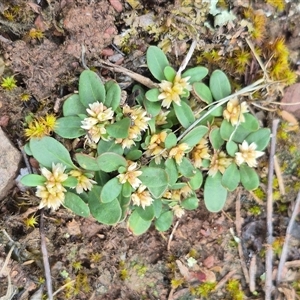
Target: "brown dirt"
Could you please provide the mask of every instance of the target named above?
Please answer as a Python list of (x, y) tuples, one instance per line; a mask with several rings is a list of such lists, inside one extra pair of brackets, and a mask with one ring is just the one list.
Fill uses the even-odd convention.
[[(195, 211), (186, 213), (179, 224), (168, 247), (171, 231), (161, 234), (153, 228), (139, 238), (131, 235), (124, 222), (113, 228), (99, 224), (92, 219), (80, 218), (63, 209), (53, 213), (48, 212), (45, 217), (45, 230), (54, 291), (72, 281), (71, 288), (66, 287), (57, 295), (58, 299), (200, 299), (190, 294), (191, 290), (215, 277), (217, 282), (232, 271), (231, 278), (237, 278), (248, 299), (263, 299), (263, 283), (259, 277), (264, 274), (265, 224), (265, 204), (260, 206), (262, 213), (258, 216), (251, 215), (248, 210), (257, 203), (248, 192), (242, 192), (241, 202), (242, 228), (241, 236), (235, 230), (235, 202), (238, 194), (232, 194), (223, 213), (209, 214), (203, 204)], [(114, 37), (127, 27), (123, 22), (123, 15), (116, 11), (122, 2), (124, 14), (132, 12), (127, 2), (94, 0), (90, 1), (77, 0), (41, 1), (41, 6), (29, 1), (23, 8), (27, 17), (18, 26), (10, 24), (2, 15), (10, 5), (25, 5), (19, 0), (0, 4), (0, 26), (3, 38), (0, 42), (1, 55), (5, 62), (4, 76), (15, 74), (19, 87), (10, 92), (1, 90), (0, 101), (1, 124), (15, 143), (17, 138), (23, 139), (23, 123), (26, 116), (31, 113), (42, 115), (55, 110), (54, 105), (77, 88), (78, 76), (82, 70), (82, 46), (86, 47), (83, 57), (88, 66), (97, 65), (97, 58), (111, 56), (111, 60), (117, 61), (136, 71), (143, 62), (143, 56), (149, 43), (155, 43), (154, 36), (138, 33), (137, 49), (124, 58), (120, 57), (111, 45)], [(4, 296), (9, 285), (6, 276), (10, 273), (11, 285), (17, 290), (13, 299), (29, 299), (43, 284), (43, 264), (40, 251), (40, 237), (38, 227), (26, 229), (23, 220), (32, 213), (39, 215), (37, 208), (38, 200), (32, 194), (21, 193), (16, 187), (0, 205), (0, 225), (15, 242), (13, 254), (0, 280), (0, 296)], [(284, 201), (275, 203), (275, 234), (278, 239), (284, 237), (294, 198), (299, 186), (295, 184), (299, 177), (300, 146), (299, 133), (291, 132), (288, 138), (279, 136), (280, 163), (289, 162), (284, 175), (290, 190)], [(299, 61), (298, 21), (300, 13), (290, 2), (284, 13), (273, 19), (269, 31), (272, 37), (285, 36), (290, 47), (293, 63)], [(257, 295), (251, 294), (242, 271), (235, 235), (241, 237), (245, 262), (248, 269), (254, 253), (257, 258), (256, 289)], [(145, 8), (144, 12), (154, 11), (162, 16), (169, 11), (165, 1), (141, 1)], [(299, 260), (297, 249), (299, 245), (299, 223), (296, 223), (288, 261)], [(2, 267), (12, 244), (4, 234), (0, 231), (0, 265)], [(124, 76), (113, 74), (98, 67), (98, 72), (105, 78), (114, 77), (126, 87), (132, 82)], [(291, 291), (291, 283), (299, 280), (298, 267), (286, 271), (287, 285)], [(231, 299), (225, 287), (221, 285), (208, 299)], [(28, 31), (32, 28), (39, 28), (45, 36), (40, 40), (29, 39)], [(175, 279), (183, 279), (183, 284), (173, 290), (170, 282)], [(30, 93), (31, 100), (25, 103), (20, 100), (21, 93)], [(292, 155), (288, 148), (292, 144), (299, 148)], [(176, 64), (181, 60), (175, 57), (173, 49), (170, 55)], [(274, 11), (263, 3), (261, 9)], [(186, 42), (181, 41), (181, 49), (185, 50)], [(240, 8), (234, 2), (236, 13)], [(219, 29), (220, 37), (225, 35)], [(235, 33), (234, 26), (230, 32)]]

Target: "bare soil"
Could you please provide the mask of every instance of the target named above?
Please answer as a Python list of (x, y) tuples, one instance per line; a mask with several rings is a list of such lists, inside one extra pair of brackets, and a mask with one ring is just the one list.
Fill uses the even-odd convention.
[[(253, 194), (240, 190), (231, 194), (223, 212), (215, 214), (209, 213), (202, 202), (196, 211), (188, 212), (169, 232), (159, 233), (152, 228), (144, 235), (136, 237), (127, 230), (125, 222), (113, 227), (101, 225), (91, 218), (83, 219), (62, 208), (54, 213), (46, 212), (44, 229), (49, 256), (54, 292), (61, 288), (55, 299), (205, 299), (194, 292), (202, 283), (211, 282), (221, 283), (206, 299), (234, 299), (226, 287), (228, 279), (237, 279), (245, 295), (244, 299), (264, 299), (264, 285), (263, 278), (265, 270), (266, 226), (265, 195), (261, 199)], [(19, 86), (12, 91), (0, 90), (0, 124), (17, 147), (17, 139), (25, 141), (23, 132), (25, 119), (29, 114), (44, 115), (48, 112), (60, 114), (63, 100), (77, 88), (78, 77), (85, 64), (94, 68), (104, 80), (115, 78), (129, 93), (132, 80), (121, 74), (115, 74), (99, 66), (98, 58), (109, 59), (139, 73), (143, 73), (144, 54), (148, 44), (158, 44), (154, 33), (146, 34), (141, 20), (134, 22), (129, 20), (134, 15), (143, 16), (153, 12), (164, 20), (181, 1), (138, 1), (141, 7), (134, 11), (126, 1), (83, 0), (33, 1), (13, 0), (0, 3), (0, 54), (5, 66), (2, 76), (15, 75)], [(22, 192), (16, 187), (0, 204), (0, 228), (8, 233), (13, 242), (1, 231), (0, 236), (0, 267), (4, 265), (10, 249), (15, 246), (0, 279), (0, 299), (42, 299), (41, 292), (46, 293), (38, 224), (33, 228), (26, 228), (24, 221), (28, 216), (39, 216), (38, 201), (34, 196), (34, 192)], [(299, 186), (300, 144), (299, 131), (290, 131), (287, 138), (284, 134), (278, 136), (279, 165), (288, 164), (282, 175), (287, 188), (285, 196), (280, 195), (275, 203), (274, 226), (275, 238), (282, 243)], [(298, 22), (300, 14), (300, 8), (296, 1), (289, 2), (281, 14), (262, 0), (252, 5), (270, 15), (267, 31), (268, 38), (285, 37), (295, 69), (299, 60), (300, 39)], [(277, 294), (275, 299), (297, 299), (295, 293), (300, 291), (299, 263), (285, 269), (283, 293)], [(129, 26), (136, 26), (135, 48), (123, 57), (112, 45)], [(221, 43), (227, 33), (232, 37), (239, 27), (230, 27), (216, 29), (212, 35), (208, 30), (201, 29), (201, 39), (212, 49)], [(296, 221), (288, 257), (289, 262), (299, 261), (300, 223)], [(184, 56), (189, 40), (185, 39), (174, 46), (168, 54), (174, 65), (179, 65)], [(243, 263), (253, 276), (257, 293), (250, 293), (249, 284), (241, 267)], [(28, 35), (33, 27), (43, 32), (43, 38), (34, 39)], [(15, 19), (9, 21), (5, 13), (13, 11), (16, 6), (21, 7), (22, 13), (15, 13)], [(260, 118), (266, 125), (275, 114), (260, 112)], [(237, 1), (231, 1), (230, 6), (237, 16), (242, 8)], [(260, 166), (260, 175), (266, 178), (267, 155)], [(280, 250), (274, 257), (274, 275), (280, 254)], [(20, 101), (23, 93), (31, 95), (29, 101)], [(259, 207), (260, 213), (255, 215), (249, 211), (255, 206)], [(267, 184), (265, 178), (261, 186), (264, 191)], [(174, 280), (182, 283), (176, 287)], [(274, 184), (275, 193), (280, 189)], [(238, 238), (241, 243), (240, 250), (237, 243)], [(191, 1), (198, 5), (202, 1)], [(241, 233), (236, 229), (241, 225)]]

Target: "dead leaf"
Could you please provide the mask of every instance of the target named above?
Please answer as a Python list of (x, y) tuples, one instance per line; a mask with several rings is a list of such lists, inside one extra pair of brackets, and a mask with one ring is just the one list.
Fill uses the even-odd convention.
[(285, 295), (285, 299), (288, 300), (292, 300), (296, 299), (296, 296), (295, 291), (292, 287), (288, 286), (282, 286), (278, 287), (278, 290)]
[(212, 255), (208, 256), (203, 262), (203, 265), (207, 268), (209, 269), (214, 266), (215, 259), (214, 255)]
[(285, 92), (284, 96), (281, 101), (281, 103), (285, 103), (292, 104), (294, 103), (294, 105), (282, 105), (282, 109), (283, 109), (293, 114), (296, 118), (300, 118), (300, 101), (299, 97), (300, 91), (300, 83), (297, 83), (287, 88)]
[(298, 121), (297, 120), (295, 116), (291, 113), (285, 110), (280, 110), (282, 111), (278, 111), (278, 113), (282, 118), (282, 119), (288, 123), (289, 127), (284, 130), (288, 131), (294, 131), (298, 129), (299, 127)]
[(80, 227), (77, 221), (73, 219), (71, 222), (69, 222), (66, 224), (68, 233), (71, 235), (80, 235), (81, 233)]

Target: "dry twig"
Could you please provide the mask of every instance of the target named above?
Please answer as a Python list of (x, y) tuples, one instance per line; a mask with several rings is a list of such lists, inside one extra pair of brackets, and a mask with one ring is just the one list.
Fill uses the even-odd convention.
[(225, 284), (236, 272), (236, 270), (234, 269), (232, 270), (225, 275), (218, 283), (213, 290), (214, 291), (216, 291), (225, 285)]
[(277, 130), (279, 122), (279, 118), (272, 121), (272, 130), (271, 145), (269, 159), (268, 181), (267, 194), (267, 233), (266, 237), (267, 241), (266, 258), (266, 270), (265, 293), (265, 300), (271, 300), (271, 296), (273, 288), (272, 277), (272, 267), (273, 251), (272, 247), (273, 239), (273, 226), (272, 222), (273, 214), (273, 196), (272, 198), (273, 190), (273, 181), (274, 163), (274, 159), (276, 144), (276, 138)]
[[(241, 241), (241, 218), (240, 211), (241, 207), (240, 200), (241, 196), (241, 192), (240, 189), (236, 200), (236, 227), (237, 235)], [(249, 273), (246, 264), (245, 259), (243, 253), (241, 242), (239, 242), (238, 245), (238, 249), (240, 260), (241, 265), (245, 279), (247, 284), (249, 284)]]
[(289, 222), (286, 232), (286, 235), (281, 255), (277, 273), (276, 281), (277, 285), (281, 282), (281, 277), (283, 269), (283, 268), (285, 265), (286, 260), (288, 252), (289, 242), (291, 235), (292, 228), (293, 228), (296, 217), (298, 215), (300, 206), (300, 191), (299, 191), (290, 221)]
[(179, 219), (174, 226), (172, 231), (170, 235), (167, 247), (167, 250), (170, 251), (171, 243), (171, 242), (173, 238), (173, 236), (179, 224)]
[(41, 209), (40, 222), (40, 230), (41, 244), (41, 248), (43, 260), (45, 274), (47, 291), (48, 296), (48, 300), (53, 300), (52, 280), (51, 276), (49, 260), (48, 259), (48, 253), (47, 251), (45, 238), (44, 231), (44, 219), (43, 217), (44, 213), (44, 209)]
[(278, 184), (280, 192), (281, 195), (285, 195), (285, 188), (283, 179), (282, 174), (278, 160), (276, 155), (274, 155), (274, 167), (277, 179), (278, 179)]

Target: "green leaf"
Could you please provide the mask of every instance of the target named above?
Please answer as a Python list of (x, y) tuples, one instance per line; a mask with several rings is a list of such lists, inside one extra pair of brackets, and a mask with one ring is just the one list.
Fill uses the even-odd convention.
[(148, 187), (163, 187), (168, 185), (168, 176), (164, 169), (152, 167), (142, 167), (141, 169), (142, 173), (139, 177), (139, 178), (142, 182), (142, 183)]
[(164, 70), (164, 75), (167, 81), (172, 82), (173, 82), (174, 79), (176, 75), (176, 71), (170, 66), (166, 66)]
[(24, 148), (23, 148), (25, 152), (28, 156), (33, 156), (33, 155), (30, 148), (29, 142), (27, 142), (24, 146)]
[(234, 142), (232, 141), (228, 141), (226, 144), (226, 150), (229, 155), (233, 157), (235, 157), (235, 153), (238, 152), (238, 145)]
[(143, 154), (143, 152), (141, 150), (135, 149), (130, 151), (126, 154), (126, 159), (128, 160), (135, 161), (139, 159)]
[(208, 131), (208, 127), (201, 125), (200, 125), (191, 130), (188, 134), (185, 135), (181, 141), (181, 143), (185, 143), (191, 148), (192, 148), (199, 143), (204, 136)]
[(160, 113), (161, 109), (161, 103), (159, 102), (151, 102), (145, 98), (144, 101), (144, 105), (146, 110), (148, 114), (149, 115), (153, 117), (155, 117)]
[(125, 118), (110, 125), (106, 126), (107, 133), (108, 133), (110, 137), (117, 138), (127, 138), (129, 133), (129, 128), (131, 124), (131, 122), (130, 118), (126, 118), (128, 117)]
[(127, 163), (126, 159), (122, 156), (112, 152), (106, 152), (97, 157), (97, 162), (101, 170), (105, 172), (110, 172), (118, 170), (119, 167), (122, 166), (127, 167)]
[(66, 192), (65, 195), (65, 199), (62, 205), (74, 212), (76, 215), (84, 217), (88, 217), (90, 214), (90, 210), (88, 206), (79, 196), (75, 194), (70, 192)]
[(137, 206), (136, 208), (136, 212), (137, 211), (140, 217), (147, 221), (151, 221), (154, 217), (154, 209), (152, 205), (148, 206), (146, 206), (144, 210), (141, 206)]
[(193, 196), (191, 197), (190, 197), (182, 201), (181, 204), (182, 207), (187, 210), (194, 210), (198, 207), (199, 203), (199, 199), (197, 197)]
[(81, 114), (86, 114), (86, 106), (85, 108), (81, 102), (80, 102), (78, 94), (74, 94), (72, 95), (66, 99), (63, 105), (63, 114), (65, 117), (68, 116), (73, 116)]
[(184, 176), (187, 177), (193, 177), (195, 174), (195, 169), (191, 162), (188, 158), (184, 157), (183, 156), (182, 162), (179, 164), (177, 164), (177, 168), (179, 173)]
[(162, 209), (162, 203), (161, 199), (154, 199), (154, 202), (153, 200), (152, 205), (154, 209), (154, 213), (156, 218), (158, 218), (160, 216)]
[(223, 110), (224, 110), (223, 106), (215, 107), (215, 106), (209, 111), (211, 111), (210, 116), (217, 117), (219, 117), (223, 115)]
[(61, 163), (68, 168), (75, 169), (77, 168), (73, 163), (71, 159), (69, 151), (60, 143), (53, 138), (46, 136), (40, 139), (36, 138), (30, 139), (30, 148), (33, 155), (36, 160), (42, 165), (48, 168), (48, 169), (52, 169), (52, 163), (56, 164)]
[(156, 186), (148, 187), (148, 189), (152, 196), (156, 199), (161, 198), (166, 191), (168, 187), (167, 183), (166, 185), (160, 186)]
[(151, 102), (155, 102), (160, 101), (158, 98), (158, 97), (160, 93), (159, 89), (158, 88), (155, 88), (148, 90), (145, 95), (146, 99)]
[(143, 101), (145, 96), (145, 92), (142, 86), (138, 84), (134, 85), (132, 89), (132, 93), (133, 93), (138, 90), (138, 96), (136, 96), (136, 100), (139, 105), (143, 106)]
[(167, 159), (165, 162), (165, 171), (167, 172), (169, 180), (169, 184), (172, 186), (173, 185), (177, 182), (178, 177), (178, 173), (175, 161), (174, 159)]
[(200, 99), (204, 102), (208, 104), (212, 103), (213, 102), (213, 98), (210, 90), (208, 86), (205, 84), (201, 82), (195, 82), (193, 85), (193, 90)]
[(85, 130), (81, 128), (82, 122), (81, 124), (82, 119), (77, 116), (68, 116), (66, 117), (58, 118), (56, 127), (54, 128), (54, 132), (64, 138), (71, 139), (73, 139), (84, 135), (86, 132)]
[(120, 194), (122, 189), (122, 185), (120, 183), (118, 178), (116, 177), (115, 177), (106, 182), (101, 191), (100, 198), (101, 202), (106, 203), (110, 202), (117, 198)]
[(119, 201), (116, 199), (108, 203), (102, 203), (100, 200), (100, 196), (101, 188), (97, 186), (94, 186), (92, 190), (92, 191), (89, 192), (89, 202), (88, 202), (91, 212), (92, 216), (99, 222), (108, 225), (115, 225), (120, 220), (122, 213), (121, 207)]
[(122, 144), (117, 144), (116, 145), (115, 140), (105, 141), (101, 139), (99, 140), (97, 147), (97, 151), (98, 155), (100, 155), (106, 152), (113, 152), (120, 155), (123, 155), (124, 150), (123, 149), (121, 145)]
[(151, 224), (151, 221), (147, 221), (142, 218), (138, 213), (136, 210), (129, 216), (128, 223), (127, 225), (129, 230), (135, 235), (140, 235), (146, 232), (149, 228)]
[(228, 141), (231, 135), (234, 130), (234, 128), (227, 120), (223, 120), (220, 127), (220, 135), (222, 139)]
[(245, 120), (245, 122), (241, 123), (241, 126), (248, 130), (254, 132), (252, 131), (257, 131), (259, 128), (259, 123), (257, 118), (251, 114), (250, 113), (246, 113), (244, 114)]
[(71, 177), (69, 176), (63, 183), (62, 181), (62, 185), (65, 187), (73, 188), (76, 187), (77, 183), (78, 185), (78, 181), (75, 177)]
[(119, 221), (120, 222), (125, 221), (123, 220), (127, 217), (129, 210), (129, 205), (131, 198), (129, 197), (123, 197), (121, 194), (118, 199), (120, 204), (121, 210), (122, 208), (122, 213), (121, 217)]
[(110, 178), (109, 174), (105, 173), (107, 172), (100, 171), (96, 171), (95, 173), (95, 177), (94, 180), (99, 184), (97, 185), (103, 186)]
[(44, 185), (45, 181), (46, 183), (46, 178), (43, 176), (35, 174), (27, 174), (22, 177), (20, 181), (23, 185), (33, 187)]
[(250, 134), (246, 137), (246, 141), (247, 141), (249, 145), (254, 142), (257, 146), (256, 150), (259, 151), (263, 151), (268, 145), (271, 137), (271, 133), (270, 129), (266, 128), (262, 128), (257, 131)]
[(222, 185), (230, 191), (234, 191), (236, 189), (240, 182), (240, 173), (235, 163), (232, 163), (225, 171), (222, 177)]
[(115, 81), (111, 80), (105, 83), (106, 92), (106, 96), (105, 101), (104, 103), (106, 107), (111, 107), (114, 112), (120, 105), (121, 95), (121, 89), (120, 87)]
[(173, 215), (172, 211), (167, 211), (163, 213), (159, 216), (159, 217), (155, 222), (155, 226), (158, 231), (164, 231), (168, 230), (171, 226), (173, 221)]
[(194, 174), (195, 172), (194, 176), (190, 177), (189, 183), (190, 187), (194, 190), (196, 190), (200, 188), (203, 182), (203, 177), (202, 173), (199, 169), (195, 169)]
[(81, 74), (79, 80), (79, 95), (80, 101), (83, 105), (84, 107), (88, 108), (90, 103), (91, 104), (98, 101), (101, 102), (105, 102), (105, 89), (103, 84), (100, 78), (95, 72), (88, 70), (84, 70)]
[(209, 86), (212, 94), (215, 100), (219, 100), (224, 98), (230, 95), (231, 93), (231, 87), (228, 78), (224, 72), (220, 70), (215, 70), (211, 75), (209, 82)]
[(227, 198), (227, 192), (226, 188), (224, 188), (221, 182), (222, 180), (222, 176), (220, 172), (216, 172), (218, 173), (214, 176), (208, 176), (206, 179), (204, 187), (204, 200), (206, 208), (211, 212), (218, 212), (223, 209), (224, 206)]
[(204, 77), (206, 77), (208, 73), (208, 69), (207, 68), (200, 66), (198, 66), (187, 70), (182, 74), (182, 78), (184, 78), (190, 76), (189, 83), (191, 84), (197, 81), (201, 81)]
[(195, 118), (193, 112), (188, 104), (183, 101), (180, 102), (181, 106), (177, 105), (178, 104), (173, 103), (173, 107), (177, 118), (181, 125), (185, 128), (189, 127), (195, 120)]
[(122, 186), (122, 196), (125, 197), (130, 197), (132, 192), (132, 188), (129, 182), (125, 182)]
[(220, 134), (220, 129), (218, 128), (213, 128), (210, 132), (209, 137), (211, 144), (213, 148), (214, 149), (219, 150), (221, 148), (225, 141), (222, 138)]
[(86, 169), (84, 170), (99, 171), (100, 169), (100, 168), (97, 162), (96, 158), (93, 157), (89, 155), (80, 153), (76, 153), (75, 156), (75, 158), (81, 168)]
[(159, 48), (155, 46), (150, 46), (147, 51), (146, 55), (147, 63), (149, 69), (152, 74), (157, 80), (161, 81), (165, 79), (164, 72), (165, 67), (169, 65), (168, 59), (167, 58), (163, 51)]
[(259, 185), (259, 177), (255, 170), (251, 168), (247, 165), (246, 164), (242, 164), (239, 168), (240, 168), (240, 176), (242, 185), (248, 190), (252, 190), (256, 189)]
[(164, 143), (165, 143), (165, 147), (166, 149), (170, 149), (174, 147), (175, 145), (176, 147), (177, 142), (177, 138), (175, 134), (172, 132), (170, 132), (167, 136)]

